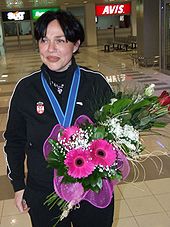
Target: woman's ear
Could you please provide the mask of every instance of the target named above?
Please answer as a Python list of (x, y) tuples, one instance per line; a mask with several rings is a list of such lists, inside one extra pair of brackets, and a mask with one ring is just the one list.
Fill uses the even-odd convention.
[(73, 53), (77, 52), (77, 51), (79, 48), (80, 44), (80, 40), (79, 40), (74, 44)]

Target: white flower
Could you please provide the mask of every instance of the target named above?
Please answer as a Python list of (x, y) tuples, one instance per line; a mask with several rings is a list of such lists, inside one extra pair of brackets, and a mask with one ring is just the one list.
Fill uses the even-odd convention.
[(153, 95), (154, 91), (155, 84), (151, 84), (150, 86), (145, 89), (144, 93), (146, 96), (150, 96)]
[(118, 100), (116, 98), (112, 98), (110, 101), (112, 102), (110, 103), (111, 105)]
[(119, 122), (116, 126), (116, 127), (113, 132), (116, 136), (118, 138), (122, 136), (123, 130), (123, 129), (120, 125), (120, 124)]
[(136, 146), (133, 144), (132, 144), (128, 141), (124, 139), (123, 139), (119, 141), (120, 144), (124, 144), (131, 150), (135, 151), (136, 150)]
[(119, 124), (119, 119), (117, 118), (111, 118), (113, 119), (109, 119), (109, 123), (111, 124), (112, 128), (118, 127), (117, 126), (118, 122)]
[(73, 136), (72, 134), (72, 139), (69, 139), (68, 144), (65, 143), (64, 145), (67, 145), (71, 148), (69, 149), (77, 148), (81, 147), (85, 149), (89, 146), (89, 136), (87, 131), (80, 128), (78, 132), (76, 132)]
[(101, 168), (99, 168), (99, 172), (101, 172), (102, 174), (103, 170), (102, 168)]
[(118, 137), (119, 138), (122, 134), (123, 133), (123, 129), (120, 124), (119, 121), (119, 119), (115, 118), (113, 118), (109, 120), (110, 126), (110, 132), (115, 134), (117, 138)]
[(139, 141), (139, 132), (133, 128), (134, 127), (126, 124), (124, 127), (123, 135), (126, 137), (127, 137), (131, 140), (135, 141)]

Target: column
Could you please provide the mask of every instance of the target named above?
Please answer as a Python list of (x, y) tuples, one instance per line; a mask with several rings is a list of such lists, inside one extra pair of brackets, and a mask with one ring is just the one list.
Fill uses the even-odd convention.
[(136, 19), (137, 21), (136, 17), (137, 19), (136, 12), (136, 0), (131, 0), (131, 20), (132, 32), (132, 36), (137, 36), (137, 26)]
[(95, 15), (95, 3), (89, 3), (85, 4), (85, 30), (86, 42), (87, 46), (96, 46), (97, 44), (96, 28)]
[(137, 14), (137, 41), (138, 49), (137, 47), (138, 55), (147, 59), (148, 58), (153, 58), (154, 56), (159, 55), (159, 0), (137, 0), (136, 12)]
[(0, 56), (3, 54), (1, 53), (3, 48), (4, 43), (3, 36), (2, 27), (1, 16), (0, 19)]

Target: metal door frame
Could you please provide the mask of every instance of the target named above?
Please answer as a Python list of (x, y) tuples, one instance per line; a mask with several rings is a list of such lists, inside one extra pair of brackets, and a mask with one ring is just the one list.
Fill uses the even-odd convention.
[(160, 9), (159, 12), (159, 22), (160, 20), (159, 27), (160, 41), (159, 45), (160, 53), (160, 69), (163, 73), (170, 74), (170, 69), (169, 71), (166, 67), (166, 49), (164, 48), (166, 48), (165, 44), (166, 46), (166, 5), (169, 4), (170, 4), (170, 0), (160, 0), (159, 9)]

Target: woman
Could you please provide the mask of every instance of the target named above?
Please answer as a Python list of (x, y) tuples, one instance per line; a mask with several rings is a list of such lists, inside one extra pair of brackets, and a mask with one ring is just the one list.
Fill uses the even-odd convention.
[[(5, 151), (7, 155), (8, 170), (8, 174), (15, 192), (15, 203), (20, 212), (28, 211), (30, 215), (33, 227), (50, 227), (57, 221), (53, 218), (60, 214), (59, 208), (56, 206), (50, 211), (44, 204), (47, 195), (54, 191), (52, 182), (53, 178), (53, 169), (47, 168), (47, 164), (43, 156), (42, 148), (44, 142), (49, 135), (54, 125), (59, 123), (66, 127), (74, 123), (75, 119), (80, 115), (84, 114), (93, 119), (94, 112), (104, 104), (104, 100), (107, 101), (112, 91), (109, 85), (101, 74), (76, 64), (73, 54), (77, 52), (84, 39), (84, 32), (82, 27), (78, 20), (70, 14), (64, 11), (48, 12), (44, 14), (38, 19), (35, 29), (35, 37), (38, 43), (39, 47), (40, 56), (43, 63), (40, 70), (20, 80), (15, 89), (11, 100), (7, 127), (4, 136), (6, 140)], [(69, 216), (59, 223), (57, 226), (62, 227), (70, 227), (72, 222), (74, 227), (111, 227), (113, 218), (113, 203), (103, 209), (96, 208), (86, 201), (81, 201), (79, 209), (71, 211)], [(28, 173), (25, 181), (24, 168), (25, 155), (27, 158), (27, 165)], [(49, 92), (51, 93), (55, 103), (50, 102)], [(71, 92), (73, 99), (68, 98)]]

